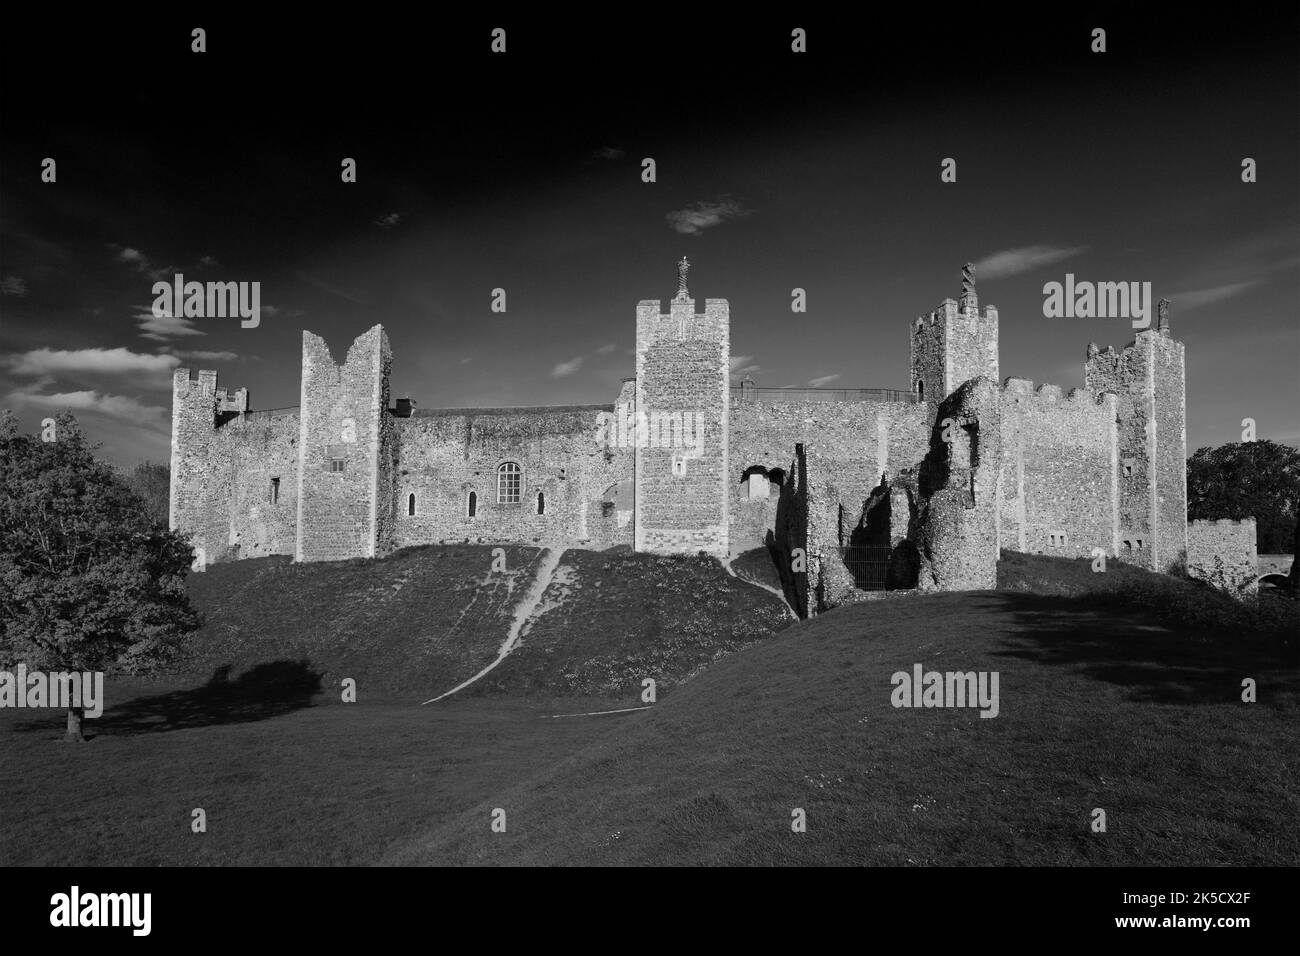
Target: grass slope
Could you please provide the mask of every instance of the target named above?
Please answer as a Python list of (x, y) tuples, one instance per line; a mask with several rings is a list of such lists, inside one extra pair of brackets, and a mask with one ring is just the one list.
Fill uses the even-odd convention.
[[(1048, 559), (1009, 557), (1004, 591), (945, 594), (849, 606), (797, 625), (718, 661), (648, 710), (609, 717), (546, 719), (537, 698), (459, 697), (427, 708), (365, 692), (353, 706), (285, 684), (273, 659), (230, 679), (164, 691), (146, 686), (109, 688), (109, 712), (86, 725), (98, 738), (84, 746), (61, 746), (59, 715), (0, 709), (0, 864), (715, 863), (766, 864), (1300, 864), (1296, 669), (1252, 629), (1173, 626), (1156, 608), (1136, 609), (1124, 593), (1098, 594), (1099, 581)], [(982, 720), (975, 709), (893, 709), (890, 676), (919, 662), (936, 670), (998, 670), (1001, 714)], [(1257, 680), (1259, 703), (1240, 702), (1242, 677)], [(208, 833), (189, 831), (194, 807), (207, 810)], [(790, 832), (794, 807), (807, 811), (808, 833)], [(1106, 834), (1088, 828), (1095, 807), (1108, 811)], [(492, 809), (507, 810), (507, 833), (492, 833)], [(1166, 589), (1138, 572), (1132, 586)], [(1045, 594), (1018, 589), (1032, 577), (1040, 590), (1070, 592)], [(572, 699), (567, 711), (596, 709)]]
[(522, 637), (520, 647), (490, 674), (467, 691), (483, 694), (600, 696), (639, 705), (643, 679), (653, 678), (660, 698), (675, 685), (725, 655), (771, 635), (791, 623), (779, 597), (731, 577), (715, 559), (571, 550), (565, 553), (552, 584), (542, 598), (542, 611)]

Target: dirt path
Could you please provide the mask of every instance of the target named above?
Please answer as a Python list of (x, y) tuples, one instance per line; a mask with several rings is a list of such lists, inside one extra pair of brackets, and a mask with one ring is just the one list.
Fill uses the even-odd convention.
[[(541, 600), (552, 581), (565, 549), (559, 548), (547, 548), (543, 553), (533, 585), (515, 608), (512, 626), (494, 661), (472, 677), (446, 692), (422, 703), (429, 704), (450, 696), (471, 685), (498, 666), (517, 647), (522, 632), (534, 614), (538, 612)], [(540, 608), (542, 613), (551, 608)]]
[(771, 593), (779, 598), (783, 607), (790, 618), (797, 620), (798, 616), (788, 602), (783, 591), (769, 585), (740, 576), (731, 568), (731, 563), (734, 558), (727, 558), (720, 562), (729, 575), (736, 579), (758, 587)]

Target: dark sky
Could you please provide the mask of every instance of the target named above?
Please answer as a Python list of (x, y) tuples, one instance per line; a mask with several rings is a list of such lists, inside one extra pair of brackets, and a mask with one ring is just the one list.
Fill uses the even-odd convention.
[[(1260, 437), (1300, 443), (1300, 35), (1296, 13), (1250, 8), (1208, 16), (1150, 6), (1005, 13), (917, 5), (914, 17), (842, 19), (748, 12), (744, 24), (712, 20), (688, 7), (627, 6), (591, 15), (429, 14), (364, 22), (364, 11), (303, 14), (298, 22), (150, 16), (16, 20), (0, 39), (0, 406), (17, 409), (26, 425), (69, 405), (114, 461), (167, 460), (171, 367), (217, 368), (222, 384), (249, 387), (255, 408), (296, 405), (302, 328), (324, 335), (340, 359), (354, 336), (382, 322), (394, 347), (393, 392), (428, 406), (609, 402), (631, 372), (636, 301), (675, 293), (677, 258), (691, 257), (693, 294), (731, 300), (733, 365), (763, 385), (908, 386), (908, 320), (958, 294), (961, 263), (978, 262), (980, 300), (1001, 310), (1001, 375), (1078, 386), (1087, 342), (1124, 346), (1133, 336), (1127, 319), (1044, 319), (1045, 281), (1151, 281), (1155, 297), (1171, 297), (1173, 333), (1187, 345), (1189, 448), (1239, 440), (1242, 417), (1256, 418)], [(244, 330), (237, 319), (153, 320), (151, 284), (181, 271), (190, 279), (261, 282), (261, 325)], [(808, 314), (790, 313), (791, 288), (807, 289)], [(808, 54), (790, 53), (792, 28), (808, 30)], [(342, 158), (358, 160), (358, 183), (339, 182)], [(207, 29), (207, 53), (190, 53), (192, 27)], [(507, 53), (488, 51), (494, 26), (507, 29)], [(1241, 183), (1242, 158), (1258, 161), (1258, 183)], [(58, 182), (40, 182), (41, 159), (56, 158)], [(656, 159), (658, 182), (640, 182), (641, 158)], [(1107, 53), (1090, 52), (1092, 28), (1107, 29)], [(957, 183), (939, 181), (943, 158), (957, 159)], [(507, 290), (508, 312), (489, 311), (493, 288)]]

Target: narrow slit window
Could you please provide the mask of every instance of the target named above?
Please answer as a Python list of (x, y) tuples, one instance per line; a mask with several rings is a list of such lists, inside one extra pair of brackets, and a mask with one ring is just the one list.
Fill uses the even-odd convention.
[(408, 516), (416, 516), (416, 496), (413, 492), (408, 495)]
[(472, 491), (468, 493), (467, 510), (467, 517), (472, 518), (476, 517), (477, 503), (477, 496), (476, 492)]
[(269, 501), (272, 505), (278, 503), (280, 488), (280, 478), (276, 477), (271, 479), (270, 488)]
[(545, 512), (545, 501), (544, 492), (539, 491), (537, 495), (536, 508), (536, 513), (542, 516)]

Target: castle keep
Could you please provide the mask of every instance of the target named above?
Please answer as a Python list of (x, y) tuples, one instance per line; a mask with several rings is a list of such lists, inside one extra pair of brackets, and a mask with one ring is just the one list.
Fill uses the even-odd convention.
[(730, 556), (765, 545), (777, 555), (806, 613), (854, 598), (873, 588), (961, 589), (994, 587), (1000, 548), (1084, 558), (1095, 552), (1160, 572), (1180, 567), (1188, 556), (1183, 345), (1171, 337), (1165, 301), (1158, 322), (1121, 351), (1088, 345), (1083, 387), (1068, 391), (1014, 377), (999, 383), (998, 310), (979, 306), (971, 267), (966, 268), (961, 295), (906, 325), (911, 348), (910, 389), (761, 389), (748, 380), (731, 385), (728, 300), (690, 297), (683, 261), (678, 294), (666, 304), (646, 299), (637, 305), (635, 373), (609, 405), (520, 408), (422, 408), (389, 394), (390, 344), (380, 325), (359, 336), (338, 361), (320, 337), (304, 331), (299, 406), (252, 411), (246, 390), (218, 387), (215, 371), (175, 370), (169, 523), (188, 534), (205, 562), (278, 554), (308, 562), (380, 555), (397, 548), (432, 543), (500, 543)]

